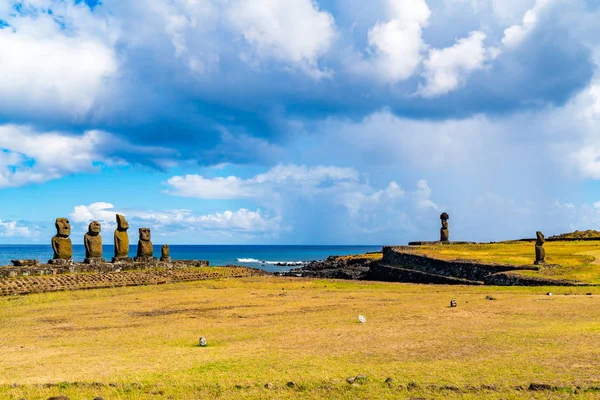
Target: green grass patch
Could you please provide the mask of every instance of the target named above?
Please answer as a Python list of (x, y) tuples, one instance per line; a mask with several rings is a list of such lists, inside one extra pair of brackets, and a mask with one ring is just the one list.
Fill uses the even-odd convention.
[[(52, 293), (0, 298), (0, 399), (41, 399), (61, 394), (76, 399), (101, 396), (107, 399), (222, 399), (355, 398), (537, 398), (598, 398), (600, 345), (600, 292), (587, 296), (591, 288), (497, 287), (446, 286), (298, 279), (265, 276), (163, 285)], [(197, 346), (200, 335), (208, 338), (208, 348)], [(457, 299), (458, 308), (448, 308), (451, 298)], [(368, 318), (365, 324), (358, 322), (358, 313)]]
[[(518, 272), (524, 275), (553, 279), (570, 280), (595, 284), (600, 284), (600, 240), (595, 241), (558, 241), (545, 243), (546, 261), (549, 266), (538, 271), (528, 271)], [(411, 247), (411, 252), (445, 260), (472, 260), (487, 263), (494, 263), (514, 265), (532, 265), (535, 259), (535, 242), (512, 241), (481, 244), (434, 244)]]

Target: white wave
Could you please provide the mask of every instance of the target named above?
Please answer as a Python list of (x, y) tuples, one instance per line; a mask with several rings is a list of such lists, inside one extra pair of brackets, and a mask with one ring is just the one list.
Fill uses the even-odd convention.
[(294, 265), (304, 265), (308, 263), (307, 261), (273, 261), (259, 260), (251, 258), (237, 258), (237, 262), (250, 263), (268, 264), (271, 265), (281, 264)]

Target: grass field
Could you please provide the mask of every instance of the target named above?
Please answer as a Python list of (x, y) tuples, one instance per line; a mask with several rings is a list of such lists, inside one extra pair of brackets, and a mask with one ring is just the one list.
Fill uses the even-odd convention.
[[(60, 394), (75, 399), (152, 399), (253, 398), (257, 399), (316, 398), (362, 399), (451, 398), (483, 399), (562, 398), (600, 398), (600, 293), (585, 295), (596, 288), (514, 288), (418, 285), (344, 281), (309, 280), (274, 277), (252, 277), (165, 285), (40, 294), (0, 298), (0, 399), (42, 399)], [(205, 336), (210, 346), (203, 348), (197, 346), (199, 336)], [(528, 390), (531, 383), (544, 384), (543, 391)], [(363, 374), (367, 377), (349, 384), (345, 379)], [(458, 308), (448, 308), (451, 298), (457, 299)], [(358, 323), (358, 313), (368, 318), (365, 324)]]
[[(546, 253), (546, 262), (554, 266), (538, 271), (523, 271), (518, 273), (526, 275), (554, 279), (563, 279), (589, 283), (600, 284), (600, 240), (595, 241), (566, 241), (546, 242), (544, 246)], [(460, 259), (481, 261), (481, 262), (517, 265), (531, 265), (535, 259), (535, 251), (534, 242), (527, 242), (511, 241), (488, 244), (461, 244), (439, 245), (427, 245), (411, 247), (411, 251), (437, 258), (449, 260)]]

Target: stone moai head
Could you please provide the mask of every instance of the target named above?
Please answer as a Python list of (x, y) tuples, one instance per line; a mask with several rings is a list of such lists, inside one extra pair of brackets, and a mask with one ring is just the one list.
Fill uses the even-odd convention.
[(169, 256), (169, 248), (168, 244), (164, 244), (161, 249), (161, 255), (164, 257)]
[(543, 243), (545, 242), (545, 238), (542, 232), (541, 231), (537, 231), (536, 234), (538, 244), (539, 243)]
[(63, 237), (67, 238), (70, 234), (71, 229), (69, 220), (66, 218), (57, 218), (55, 224), (55, 225), (57, 232), (57, 236)]
[(101, 232), (101, 226), (99, 222), (95, 221), (94, 221), (88, 225), (88, 234), (94, 236), (96, 236), (100, 234)]
[(150, 228), (139, 228), (139, 240), (144, 241), (150, 241), (151, 239), (151, 237)]
[(116, 215), (117, 229), (122, 231), (126, 231), (129, 227), (129, 225), (127, 221), (123, 215), (117, 214)]
[(445, 212), (440, 215), (440, 219), (443, 227), (448, 227), (448, 223), (449, 215)]

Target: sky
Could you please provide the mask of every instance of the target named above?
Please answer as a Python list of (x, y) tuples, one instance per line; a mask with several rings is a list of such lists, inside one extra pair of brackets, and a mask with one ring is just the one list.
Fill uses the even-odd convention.
[(0, 244), (49, 243), (57, 216), (71, 219), (73, 243), (81, 242), (91, 220), (102, 222), (105, 243), (111, 243), (116, 213), (126, 214), (134, 241), (139, 227), (151, 227), (154, 244), (395, 244), (439, 238), (440, 212), (449, 213), (450, 240), (491, 241), (531, 237), (541, 229), (547, 236), (579, 229), (600, 229), (600, 23), (600, 3), (593, 0), (0, 0)]

